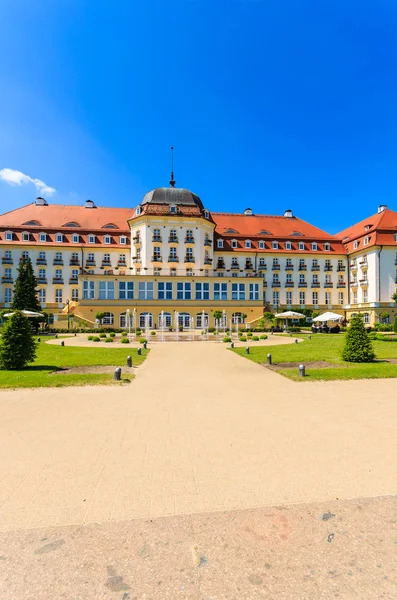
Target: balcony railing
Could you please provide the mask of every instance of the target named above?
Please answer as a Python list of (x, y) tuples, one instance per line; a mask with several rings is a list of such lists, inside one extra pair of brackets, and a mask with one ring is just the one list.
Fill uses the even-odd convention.
[(368, 285), (368, 279), (361, 279), (360, 282), (361, 285)]
[(337, 270), (337, 272), (342, 272), (343, 270), (343, 273), (346, 269), (346, 266), (344, 265), (338, 265)]
[(357, 270), (358, 266), (355, 262), (351, 262), (350, 265), (351, 270)]
[(39, 258), (36, 260), (36, 264), (39, 265), (47, 265), (47, 260), (42, 258)]
[(162, 237), (159, 235), (153, 235), (152, 238), (152, 242), (162, 242)]
[(281, 287), (281, 282), (279, 281), (272, 281), (272, 287)]
[(325, 282), (324, 284), (324, 288), (333, 288), (333, 283), (331, 282)]
[(78, 278), (77, 276), (75, 277), (70, 277), (69, 279), (69, 283), (72, 284), (77, 284), (78, 282)]
[(239, 268), (239, 264), (236, 263), (232, 263), (231, 265), (231, 269), (234, 270), (239, 270), (240, 266)]
[(292, 281), (286, 281), (285, 283), (285, 287), (294, 287), (294, 282)]
[(359, 261), (359, 264), (362, 265), (367, 265), (368, 263), (367, 264), (367, 259), (363, 259)]
[(80, 261), (77, 259), (70, 259), (69, 265), (72, 266), (80, 266)]
[(140, 257), (134, 256), (132, 260), (133, 260), (133, 263), (141, 263), (142, 259)]
[(290, 264), (286, 264), (285, 266), (285, 270), (292, 270), (294, 269), (294, 265)]
[(204, 246), (211, 246), (212, 244), (212, 240), (210, 239), (205, 239), (204, 242)]
[(314, 288), (320, 288), (320, 282), (312, 282), (311, 287)]
[(185, 244), (194, 244), (195, 242), (194, 237), (186, 237), (184, 241), (185, 241)]
[(40, 284), (47, 284), (47, 278), (45, 277), (37, 277), (37, 283)]
[[(192, 272), (194, 277), (217, 277), (219, 272), (216, 268), (211, 269), (197, 268), (193, 265), (193, 269), (183, 265), (179, 268), (173, 267), (172, 263), (178, 262), (179, 258), (171, 257), (168, 266), (161, 268), (161, 277), (175, 276), (186, 277), (192, 277)], [(94, 276), (100, 278), (111, 276), (124, 278), (125, 277), (137, 277), (136, 267), (127, 267), (121, 271), (115, 268), (103, 269), (98, 267), (94, 269), (80, 268), (79, 273), (79, 277), (89, 277)], [(242, 271), (238, 274), (238, 279), (244, 280), (248, 280), (256, 279), (260, 283), (264, 281), (258, 272), (247, 273)], [(153, 265), (153, 266), (141, 271), (139, 275), (152, 276), (159, 276), (160, 267)], [(281, 286), (280, 281), (277, 285)]]
[(258, 269), (261, 270), (267, 270), (267, 265), (265, 264), (261, 264), (260, 262)]
[(2, 276), (2, 283), (13, 283), (13, 278), (11, 277), (6, 276)]
[(358, 285), (358, 281), (354, 280), (350, 282), (350, 286), (353, 287), (357, 287)]
[(306, 271), (307, 269), (307, 265), (303, 264), (299, 264), (298, 270), (301, 271)]
[(152, 262), (162, 262), (162, 257), (157, 255), (156, 256), (152, 256)]
[(337, 288), (345, 288), (346, 286), (346, 282), (338, 282), (337, 284)]
[(11, 258), (7, 258), (3, 257), (2, 260), (2, 264), (11, 264), (12, 266), (13, 262), (13, 259)]
[(64, 264), (62, 259), (54, 259), (53, 261), (53, 265), (56, 265), (63, 266), (63, 264)]
[(94, 260), (87, 260), (86, 262), (86, 266), (89, 267), (95, 267), (96, 265), (96, 261)]
[(185, 256), (184, 261), (186, 263), (193, 263), (195, 262), (195, 258), (191, 256)]
[(246, 263), (245, 268), (247, 270), (253, 270), (253, 264), (251, 263)]
[(324, 267), (324, 271), (331, 271), (333, 270), (333, 266), (331, 265), (325, 265)]
[(64, 282), (63, 278), (59, 278), (55, 277), (53, 279), (53, 284), (63, 284)]
[(120, 260), (119, 260), (117, 264), (118, 267), (122, 267), (122, 268), (127, 266), (127, 264), (125, 260), (124, 261)]
[(266, 281), (264, 280), (263, 279), (262, 285), (263, 287), (267, 287), (268, 285)]
[[(214, 259), (209, 258), (205, 258), (204, 260), (204, 264), (207, 265), (211, 265), (213, 260)], [(233, 269), (233, 264), (232, 267)]]
[(136, 244), (141, 244), (141, 238), (138, 236), (136, 236), (132, 238), (135, 245)]
[(168, 238), (168, 242), (171, 243), (178, 243), (178, 237), (175, 236), (171, 236)]
[(299, 288), (306, 288), (308, 285), (308, 283), (306, 282), (299, 282), (298, 285)]
[(175, 256), (169, 256), (168, 258), (168, 262), (179, 262), (179, 257)]
[(280, 270), (280, 265), (278, 264), (272, 264), (272, 270)]
[(320, 270), (320, 266), (318, 265), (312, 265), (311, 270), (312, 271), (318, 271)]
[(224, 262), (220, 262), (218, 261), (216, 268), (219, 269), (225, 269), (225, 264)]

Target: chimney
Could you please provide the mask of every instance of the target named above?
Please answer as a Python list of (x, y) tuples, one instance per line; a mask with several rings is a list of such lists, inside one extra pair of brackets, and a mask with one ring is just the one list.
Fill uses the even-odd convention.
[(380, 213), (384, 211), (387, 207), (388, 206), (383, 204), (378, 206), (378, 211), (376, 212)]
[(91, 209), (96, 208), (96, 207), (95, 203), (91, 200), (86, 200), (85, 203), (85, 208), (89, 208)]
[(248, 216), (252, 216), (253, 212), (251, 208), (246, 208), (244, 211), (244, 215)]
[(35, 205), (38, 206), (46, 206), (48, 205), (47, 201), (43, 198), (41, 197), (37, 197), (35, 200)]
[(287, 218), (291, 218), (293, 217), (293, 213), (291, 209), (287, 209), (284, 213), (284, 215), (283, 216)]

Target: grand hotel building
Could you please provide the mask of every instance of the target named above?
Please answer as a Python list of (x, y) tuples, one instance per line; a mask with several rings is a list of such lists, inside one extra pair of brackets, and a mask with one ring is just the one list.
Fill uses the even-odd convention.
[(198, 196), (188, 190), (175, 187), (171, 180), (171, 187), (151, 190), (135, 209), (98, 207), (89, 199), (83, 207), (52, 204), (39, 197), (35, 202), (0, 216), (1, 276), (0, 309), (11, 305), (19, 260), (24, 256), (30, 257), (37, 276), (39, 300), (42, 306), (62, 324), (66, 311), (93, 326), (96, 312), (105, 312), (105, 324), (124, 327), (127, 309), (135, 310), (139, 326), (158, 327), (160, 314), (170, 326), (175, 312), (179, 313), (179, 324), (186, 326), (191, 323), (201, 329), (203, 314), (208, 316), (209, 326), (213, 325), (213, 311), (225, 310), (228, 320), (244, 318), (253, 325), (265, 310), (300, 309), (332, 310), (348, 317), (360, 311), (368, 324), (397, 314), (392, 297), (396, 290), (397, 276), (397, 213), (381, 205), (377, 213), (336, 235), (331, 235), (300, 219), (289, 209), (281, 216), (256, 215), (248, 207), (242, 214), (213, 212), (206, 208)]

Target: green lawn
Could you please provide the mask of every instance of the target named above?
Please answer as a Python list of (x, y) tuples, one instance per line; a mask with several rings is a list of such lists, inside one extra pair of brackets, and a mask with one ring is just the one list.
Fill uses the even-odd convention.
[[(90, 347), (86, 348), (80, 347), (72, 347), (48, 344), (43, 339), (38, 345), (37, 358), (32, 365), (21, 371), (6, 371), (0, 370), (0, 388), (47, 387), (55, 387), (85, 385), (106, 385), (114, 383), (113, 374), (105, 373), (85, 374), (50, 374), (65, 367), (94, 366), (126, 366), (126, 359), (130, 354), (134, 366), (139, 366), (145, 359), (149, 351), (142, 349), (142, 356), (137, 355), (137, 349), (129, 346), (125, 348)], [(130, 381), (131, 377), (122, 379), (124, 383)]]
[(297, 381), (318, 380), (335, 380), (373, 378), (392, 378), (397, 377), (397, 365), (381, 361), (390, 358), (397, 358), (397, 343), (377, 341), (372, 341), (377, 359), (372, 363), (346, 363), (341, 358), (341, 352), (344, 341), (344, 334), (325, 334), (314, 334), (311, 339), (306, 338), (298, 344), (273, 346), (250, 346), (250, 354), (246, 356), (244, 348), (235, 348), (233, 351), (248, 359), (261, 364), (265, 364), (268, 352), (272, 355), (272, 361), (274, 365), (285, 362), (295, 362), (305, 364), (315, 361), (324, 361), (334, 364), (334, 367), (321, 368), (306, 366), (307, 378), (298, 378), (297, 368), (280, 369), (279, 373)]

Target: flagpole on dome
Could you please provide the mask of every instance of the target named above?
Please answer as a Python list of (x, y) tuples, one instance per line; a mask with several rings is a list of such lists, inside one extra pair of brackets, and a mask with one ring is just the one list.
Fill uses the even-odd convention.
[(170, 185), (173, 189), (175, 186), (176, 182), (174, 178), (174, 146), (171, 146), (171, 178), (169, 182)]

